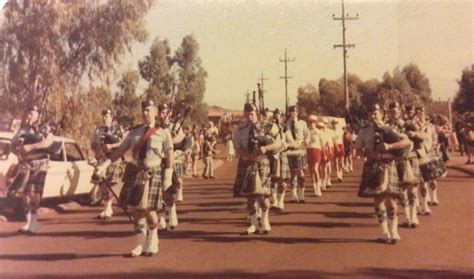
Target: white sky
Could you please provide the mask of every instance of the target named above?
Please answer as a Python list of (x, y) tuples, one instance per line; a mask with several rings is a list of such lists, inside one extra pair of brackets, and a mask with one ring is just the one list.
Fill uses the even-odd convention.
[[(342, 77), (342, 48), (334, 49), (332, 45), (342, 43), (341, 21), (332, 20), (332, 15), (341, 16), (340, 1), (293, 0), (237, 1), (224, 0), (216, 1), (158, 1), (146, 17), (150, 36), (147, 43), (134, 45), (132, 54), (127, 56), (122, 69), (137, 69), (137, 62), (148, 53), (154, 37), (167, 38), (174, 53), (185, 35), (194, 34), (200, 45), (200, 56), (209, 75), (206, 84), (205, 100), (208, 104), (241, 109), (247, 91), (256, 90), (256, 83), (262, 71), (269, 79), (263, 83), (266, 91), (265, 103), (271, 108), (284, 106), (284, 80), (279, 78), (284, 75), (284, 64), (278, 61), (284, 57), (284, 49), (288, 48), (288, 56), (297, 59), (289, 64), (289, 93), (290, 103), (296, 102), (296, 89), (309, 83), (316, 85), (321, 78), (336, 79)], [(463, 0), (439, 1), (418, 0), (390, 1), (346, 1), (345, 12), (352, 16), (358, 14), (360, 19), (347, 22), (347, 42), (356, 44), (355, 48), (349, 50), (348, 71), (356, 74), (364, 80), (372, 78), (381, 79), (384, 72), (391, 71), (397, 66), (402, 67), (411, 62), (416, 63), (429, 78), (435, 99), (453, 97), (457, 89), (456, 79), (460, 77), (461, 71), (474, 62), (474, 1)], [(0, 0), (0, 8), (7, 1)]]
[[(266, 105), (272, 107), (284, 105), (284, 80), (280, 79), (284, 72), (284, 64), (279, 62), (287, 47), (289, 57), (297, 60), (289, 64), (289, 92), (290, 102), (295, 102), (297, 88), (311, 82), (316, 85), (320, 78), (335, 79), (342, 77), (342, 49), (333, 49), (333, 44), (342, 43), (341, 22), (332, 20), (332, 15), (341, 16), (340, 1), (268, 1), (158, 1), (147, 17), (150, 39), (147, 44), (134, 46), (134, 53), (127, 58), (125, 67), (136, 69), (136, 62), (147, 54), (152, 41), (157, 36), (168, 39), (174, 52), (185, 35), (193, 34), (200, 44), (200, 54), (205, 68), (208, 72), (205, 100), (210, 105), (218, 105), (230, 108), (241, 108), (247, 91), (256, 90), (257, 79), (262, 71), (269, 80), (265, 81)], [(413, 61), (430, 78), (434, 99), (453, 97), (457, 88), (456, 79), (460, 77), (461, 70), (474, 62), (473, 1), (454, 0), (450, 1), (346, 1), (345, 10), (350, 15), (359, 14), (359, 20), (347, 21), (347, 42), (356, 44), (356, 48), (349, 50), (348, 69), (363, 79), (376, 78), (380, 80), (384, 72), (391, 71), (397, 66), (403, 66)]]

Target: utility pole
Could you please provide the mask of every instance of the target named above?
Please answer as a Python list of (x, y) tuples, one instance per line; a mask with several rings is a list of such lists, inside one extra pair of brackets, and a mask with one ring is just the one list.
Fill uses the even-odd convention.
[(342, 1), (342, 12), (341, 17), (335, 17), (334, 13), (333, 15), (333, 20), (341, 20), (342, 22), (342, 40), (343, 40), (342, 44), (336, 44), (335, 43), (334, 48), (342, 47), (343, 49), (343, 56), (344, 78), (344, 88), (345, 104), (347, 112), (349, 112), (349, 95), (347, 83), (347, 64), (346, 66), (347, 50), (349, 48), (354, 48), (356, 44), (347, 44), (346, 41), (346, 35), (345, 37), (346, 30), (345, 21), (348, 20), (357, 20), (358, 18), (358, 14), (354, 17), (349, 16), (349, 14), (345, 14), (344, 5), (344, 0), (340, 0)]
[(266, 92), (264, 89), (264, 82), (265, 80), (269, 80), (269, 78), (264, 77), (263, 71), (262, 70), (260, 78), (258, 79), (259, 83), (257, 84), (258, 88), (258, 94), (260, 105), (263, 109), (264, 110), (265, 110), (264, 101), (264, 93)]
[(293, 77), (289, 76), (288, 75), (288, 71), (287, 73), (288, 65), (287, 67), (288, 62), (294, 62), (296, 58), (288, 59), (287, 54), (287, 50), (285, 47), (285, 58), (283, 59), (280, 58), (279, 61), (285, 63), (285, 75), (284, 77), (280, 77), (280, 79), (285, 79), (285, 111), (286, 115), (288, 112), (288, 100), (289, 102), (288, 95), (288, 79), (290, 79)]

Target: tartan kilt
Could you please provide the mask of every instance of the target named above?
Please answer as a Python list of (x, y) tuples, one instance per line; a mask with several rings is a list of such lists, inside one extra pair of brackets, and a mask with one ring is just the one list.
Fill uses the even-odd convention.
[(234, 181), (233, 190), (234, 194), (232, 195), (235, 197), (241, 197), (249, 195), (253, 195), (255, 193), (242, 193), (242, 190), (247, 170), (251, 165), (257, 164), (258, 169), (259, 173), (262, 183), (262, 187), (268, 187), (269, 190), (271, 184), (270, 173), (270, 163), (268, 158), (261, 159), (260, 161), (256, 162), (245, 159), (240, 158), (238, 163), (236, 176)]
[[(399, 179), (395, 161), (375, 160), (367, 160), (364, 164), (362, 174), (362, 179), (359, 188), (358, 195), (359, 197), (370, 198), (375, 197), (381, 195), (388, 195), (397, 196), (402, 193), (401, 183)], [(380, 183), (383, 179), (384, 183)], [(382, 184), (384, 185), (382, 188)]]
[(287, 155), (289, 168), (291, 170), (297, 170), (302, 169), (305, 167), (306, 159), (302, 154), (297, 154), (299, 155)]
[(288, 156), (285, 154), (287, 153), (282, 153), (280, 157), (280, 178), (284, 180), (289, 180), (291, 177), (290, 169), (289, 167)]
[(413, 169), (413, 173), (415, 178), (415, 181), (417, 184), (425, 182), (423, 180), (422, 172), (421, 174), (421, 172), (419, 162), (421, 161), (416, 157), (412, 158), (409, 159), (409, 160), (411, 164)]
[(43, 158), (45, 159), (32, 160), (27, 163), (30, 169), (30, 175), (25, 188), (24, 193), (36, 193), (42, 195), (43, 193), (48, 167), (49, 169), (49, 158)]
[(186, 175), (186, 165), (185, 163), (181, 161), (178, 161), (174, 163), (173, 168), (175, 174), (176, 172), (177, 177), (182, 177)]
[(136, 200), (147, 199), (147, 204), (146, 208), (139, 208), (144, 209), (155, 210), (159, 209), (159, 199), (160, 191), (162, 184), (162, 172), (160, 167), (154, 168), (149, 175), (148, 183), (148, 189), (147, 198), (142, 196), (146, 194), (143, 190), (144, 183), (143, 179), (140, 179), (140, 172), (144, 172), (136, 166), (132, 164), (128, 164), (123, 177), (124, 184), (120, 193), (120, 203), (123, 207), (127, 208), (128, 206), (137, 207)]
[[(101, 184), (106, 183), (110, 186), (114, 186), (115, 185), (121, 180), (123, 172), (122, 171), (121, 164), (121, 160), (117, 160), (109, 165), (109, 166), (106, 170), (105, 176), (101, 177), (94, 175), (91, 178), (91, 183), (96, 184)], [(106, 160), (104, 159), (98, 162), (100, 164)]]

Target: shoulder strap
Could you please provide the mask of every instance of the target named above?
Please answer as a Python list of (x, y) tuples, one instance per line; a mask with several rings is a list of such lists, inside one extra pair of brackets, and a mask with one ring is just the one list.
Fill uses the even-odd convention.
[(149, 129), (141, 136), (141, 137), (138, 142), (134, 145), (132, 150), (133, 156), (134, 157), (136, 157), (136, 155), (145, 142), (157, 131), (160, 129), (156, 127), (154, 127)]

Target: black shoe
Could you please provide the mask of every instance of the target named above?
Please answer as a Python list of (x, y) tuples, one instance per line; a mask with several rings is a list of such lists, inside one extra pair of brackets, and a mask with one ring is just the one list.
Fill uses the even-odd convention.
[(152, 257), (158, 253), (147, 252), (143, 252), (141, 256), (148, 257)]
[(414, 229), (418, 227), (418, 224), (414, 223), (413, 223), (408, 227)]
[(204, 179), (208, 179), (208, 177), (204, 175), (202, 176)]
[(398, 243), (399, 241), (399, 239), (392, 239), (388, 242), (393, 245), (394, 245)]
[(409, 224), (408, 222), (403, 222), (405, 223), (399, 224), (399, 227), (405, 228), (409, 228), (414, 224)]
[(215, 179), (215, 177), (213, 176), (208, 177), (211, 179)]
[(305, 203), (305, 200), (299, 200), (298, 203)]
[(385, 244), (390, 244), (391, 242), (391, 240), (390, 239), (378, 238), (375, 240), (375, 242)]

